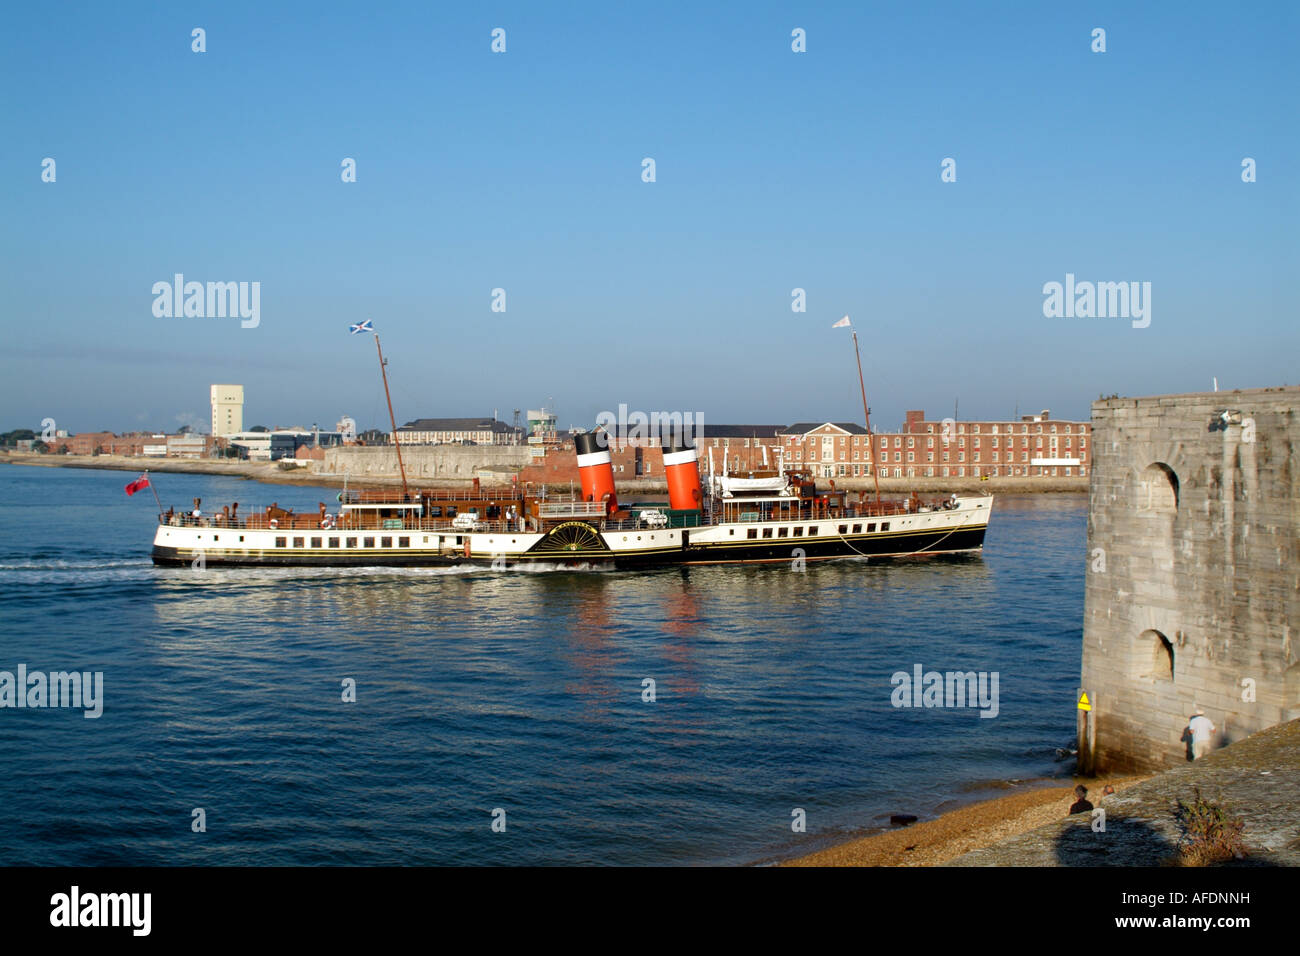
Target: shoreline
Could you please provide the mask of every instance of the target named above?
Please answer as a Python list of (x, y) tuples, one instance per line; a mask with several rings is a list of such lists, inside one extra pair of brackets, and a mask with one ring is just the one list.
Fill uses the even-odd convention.
[[(181, 474), (203, 474), (239, 478), (271, 484), (332, 487), (385, 488), (401, 485), (400, 477), (344, 477), (316, 473), (309, 468), (283, 469), (275, 462), (252, 462), (240, 460), (143, 458), (110, 455), (90, 456), (11, 453), (0, 457), (0, 464), (76, 469)], [(470, 480), (447, 481), (447, 485), (470, 484)], [(492, 486), (490, 482), (484, 481), (483, 486)]]
[[(0, 464), (163, 473), (209, 474), (294, 486), (314, 485), (333, 488), (350, 487), (379, 489), (400, 486), (401, 478), (396, 475), (341, 476), (333, 473), (320, 473), (309, 467), (282, 470), (278, 462), (253, 462), (235, 459), (211, 459), (147, 458), (108, 455), (92, 456), (10, 452), (0, 454)], [(880, 489), (883, 494), (917, 493), (921, 494), (978, 493), (1001, 494), (1088, 494), (1087, 477), (1059, 478), (1035, 478), (991, 478), (984, 480), (972, 478), (881, 478)], [(620, 480), (619, 487), (630, 494), (667, 493), (666, 479)], [(828, 486), (848, 491), (872, 493), (875, 484), (867, 478), (840, 478), (831, 483), (819, 478), (817, 487)], [(473, 478), (440, 479), (432, 482), (408, 476), (408, 484), (417, 487), (470, 487)], [(480, 477), (481, 487), (508, 489), (512, 482), (498, 478)], [(551, 491), (563, 491), (570, 482), (549, 482)]]
[(1088, 798), (1097, 806), (1103, 788), (1109, 783), (1118, 793), (1151, 777), (1131, 776), (1088, 778), (1074, 776), (1065, 784), (1058, 777), (1023, 781), (1019, 791), (955, 808), (939, 816), (845, 841), (829, 847), (780, 862), (780, 866), (814, 867), (893, 866), (942, 866), (967, 853), (987, 847), (1065, 817), (1074, 800), (1073, 787), (1081, 783), (1089, 789)]

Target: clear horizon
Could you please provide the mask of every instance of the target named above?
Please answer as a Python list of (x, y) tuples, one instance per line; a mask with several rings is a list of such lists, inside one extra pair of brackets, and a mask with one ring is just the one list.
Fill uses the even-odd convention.
[[(1262, 4), (1243, 17), (1211, 4), (1095, 5), (1085, 10), (1016, 5), (986, 11), (957, 4), (870, 11), (838, 4), (806, 12), (774, 4), (610, 10), (599, 6), (450, 8), (232, 4), (208, 8), (15, 8), (0, 46), (5, 131), (2, 295), (9, 342), (0, 361), (0, 432), (53, 420), (71, 432), (207, 427), (210, 383), (245, 385), (245, 425), (331, 424), (349, 414), (361, 430), (388, 425), (373, 341), (347, 327), (368, 318), (382, 337), (399, 425), (414, 418), (487, 415), (554, 404), (561, 427), (588, 426), (603, 409), (692, 410), (719, 424), (862, 420), (850, 332), (830, 326), (847, 313), (859, 333), (873, 428), (892, 431), (911, 407), (935, 417), (1002, 420), (1048, 408), (1057, 419), (1085, 420), (1096, 397), (1292, 385), (1300, 334), (1293, 312), (1298, 254), (1293, 79), (1300, 14), (1291, 4)], [(259, 283), (258, 319), (158, 316), (156, 285), (180, 274), (197, 283)], [(1130, 283), (1147, 316), (1081, 317), (1082, 307), (1048, 318), (1047, 285), (1103, 284)], [(493, 29), (505, 29), (506, 52), (492, 52)], [(806, 31), (806, 52), (792, 51), (794, 29)], [(204, 29), (205, 52), (193, 52), (193, 28)], [(654, 159), (655, 181), (643, 182), (644, 158)]]

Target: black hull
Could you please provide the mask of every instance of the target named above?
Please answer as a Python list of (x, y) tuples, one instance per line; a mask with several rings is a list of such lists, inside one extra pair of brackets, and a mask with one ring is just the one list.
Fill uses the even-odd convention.
[[(220, 554), (204, 553), (203, 567), (388, 567), (402, 568), (423, 567), (453, 567), (462, 565), (491, 564), (490, 560), (478, 561), (460, 555), (452, 556), (437, 554), (385, 554), (377, 552), (351, 554), (343, 552), (324, 554), (309, 553), (244, 551)], [(188, 553), (182, 554), (178, 549), (155, 545), (152, 550), (152, 561), (159, 566), (194, 566), (194, 558)]]
[[(981, 526), (952, 532), (939, 531), (898, 535), (875, 535), (844, 539), (816, 540), (801, 543), (798, 539), (784, 539), (779, 544), (693, 545), (676, 563), (698, 564), (717, 563), (789, 563), (801, 557), (806, 561), (827, 560), (861, 557), (866, 558), (889, 558), (967, 552), (982, 548), (986, 527)], [(803, 554), (795, 554), (797, 548)]]
[[(767, 564), (817, 561), (850, 558), (892, 558), (972, 552), (982, 548), (986, 527), (982, 525), (974, 528), (893, 535), (865, 535), (860, 537), (801, 541), (795, 538), (775, 542), (731, 543), (715, 545), (691, 544), (682, 549), (641, 554), (618, 553), (606, 550), (576, 551), (560, 556), (555, 554), (533, 555), (526, 553), (495, 561), (491, 556), (438, 553), (304, 553), (251, 551), (204, 555), (202, 567), (383, 567), (406, 568), (464, 566), (510, 568), (540, 565), (577, 568), (606, 567), (621, 570), (691, 564)], [(151, 557), (158, 566), (194, 566), (193, 557), (174, 548), (155, 545)]]

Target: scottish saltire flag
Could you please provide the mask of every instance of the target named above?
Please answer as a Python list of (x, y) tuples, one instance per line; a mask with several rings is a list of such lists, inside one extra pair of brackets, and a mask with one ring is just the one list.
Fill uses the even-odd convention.
[(850, 327), (851, 323), (849, 318), (847, 315), (832, 325), (832, 328)]
[(372, 320), (364, 320), (357, 324), (350, 325), (350, 334), (356, 334), (364, 332), (374, 332), (371, 321)]

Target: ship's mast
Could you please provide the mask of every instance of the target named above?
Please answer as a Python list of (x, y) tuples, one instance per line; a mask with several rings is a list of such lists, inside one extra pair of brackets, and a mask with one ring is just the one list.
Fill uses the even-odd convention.
[(879, 471), (874, 461), (874, 444), (869, 419), (869, 410), (865, 394), (865, 388), (856, 328), (852, 328), (852, 334), (859, 375), (860, 387), (864, 409), (864, 420), (868, 442), (868, 463), (872, 468), (873, 477), (875, 482), (875, 495), (877, 507), (880, 503), (879, 488)]
[(390, 415), (390, 422), (392, 426), (392, 434), (401, 476), (403, 491), (403, 501), (407, 500), (409, 495), (400, 446), (386, 373), (386, 361), (383, 357), (378, 333), (376, 331), (375, 339), (388, 408)]

